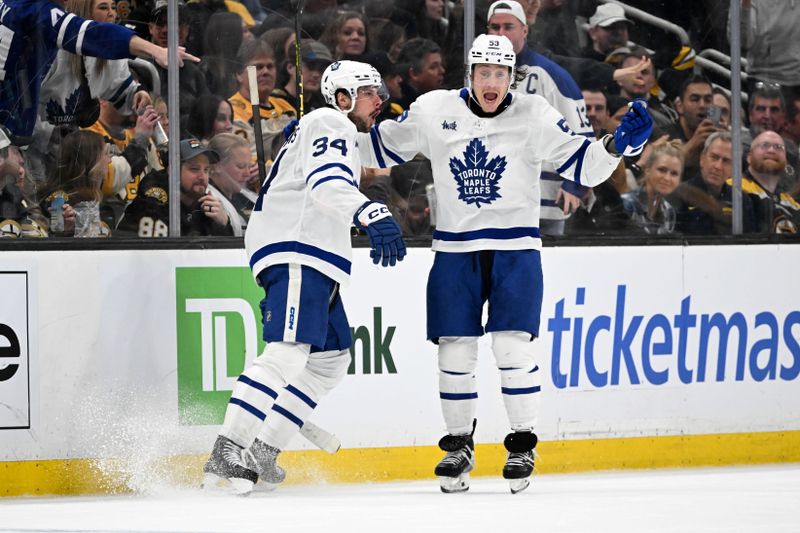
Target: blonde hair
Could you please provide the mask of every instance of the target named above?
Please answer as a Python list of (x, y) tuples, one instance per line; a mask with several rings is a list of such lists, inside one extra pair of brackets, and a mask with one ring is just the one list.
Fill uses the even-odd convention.
[(219, 154), (220, 160), (226, 159), (234, 149), (243, 148), (250, 150), (250, 144), (244, 137), (231, 133), (221, 133), (214, 136), (209, 143), (209, 147)]
[[(94, 3), (98, 0), (69, 0), (67, 3), (67, 11), (79, 16), (90, 21), (94, 21), (93, 16)], [(83, 65), (84, 57), (79, 55), (71, 55), (70, 60), (71, 69), (76, 77), (83, 81), (86, 77), (83, 73)], [(99, 74), (105, 67), (107, 60), (103, 59), (97, 58), (95, 64), (95, 69)]]
[(682, 168), (685, 164), (685, 156), (683, 150), (684, 143), (677, 139), (671, 140), (661, 140), (654, 142), (651, 146), (651, 150), (649, 155), (642, 168), (648, 169), (654, 165), (658, 157), (666, 155), (677, 158), (681, 163)]

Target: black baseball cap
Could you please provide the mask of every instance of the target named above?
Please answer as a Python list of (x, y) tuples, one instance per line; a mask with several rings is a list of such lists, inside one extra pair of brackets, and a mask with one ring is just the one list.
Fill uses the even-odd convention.
[(208, 156), (210, 163), (215, 163), (219, 162), (220, 158), (219, 154), (212, 149), (204, 145), (196, 138), (186, 139), (180, 141), (180, 156), (181, 162), (185, 162), (199, 155), (204, 154)]

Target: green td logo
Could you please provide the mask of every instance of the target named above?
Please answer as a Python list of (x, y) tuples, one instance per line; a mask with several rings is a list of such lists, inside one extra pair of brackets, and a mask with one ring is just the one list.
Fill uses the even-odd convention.
[[(259, 302), (263, 296), (263, 290), (255, 284), (247, 267), (176, 267), (176, 310), (178, 369), (178, 402), (180, 423), (187, 425), (221, 425), (230, 394), (239, 375), (263, 350), (265, 344), (261, 337)], [(351, 363), (347, 373), (377, 374), (397, 372), (390, 347), (396, 326), (383, 327), (382, 308), (376, 306), (373, 310), (373, 322), (370, 327), (361, 325), (351, 329), (354, 342), (351, 348)]]

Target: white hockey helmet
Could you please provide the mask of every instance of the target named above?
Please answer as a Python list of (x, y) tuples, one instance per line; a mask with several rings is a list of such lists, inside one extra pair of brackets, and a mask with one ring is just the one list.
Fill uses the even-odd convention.
[(470, 75), (474, 66), (480, 64), (497, 64), (506, 66), (510, 68), (511, 79), (513, 79), (516, 62), (516, 56), (511, 42), (507, 37), (500, 35), (491, 35), (481, 34), (474, 39), (472, 46), (469, 52), (467, 68)]
[[(382, 87), (382, 77), (374, 67), (366, 63), (347, 60), (341, 60), (333, 63), (326, 68), (322, 76), (321, 85), (321, 90), (326, 102), (337, 110), (346, 113), (351, 112), (355, 106), (358, 87), (375, 87), (379, 89)], [(346, 90), (351, 98), (351, 107), (346, 110), (340, 109), (336, 102), (336, 94), (338, 90)]]

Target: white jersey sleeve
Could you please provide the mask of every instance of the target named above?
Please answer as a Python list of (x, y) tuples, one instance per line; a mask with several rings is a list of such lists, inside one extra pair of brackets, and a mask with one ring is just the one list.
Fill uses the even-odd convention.
[(386, 168), (412, 160), (419, 152), (430, 158), (425, 148), (422, 133), (427, 126), (422, 105), (418, 100), (411, 104), (410, 108), (394, 120), (387, 120), (373, 126), (369, 133), (358, 133), (358, 146), (363, 166), (369, 167)]

